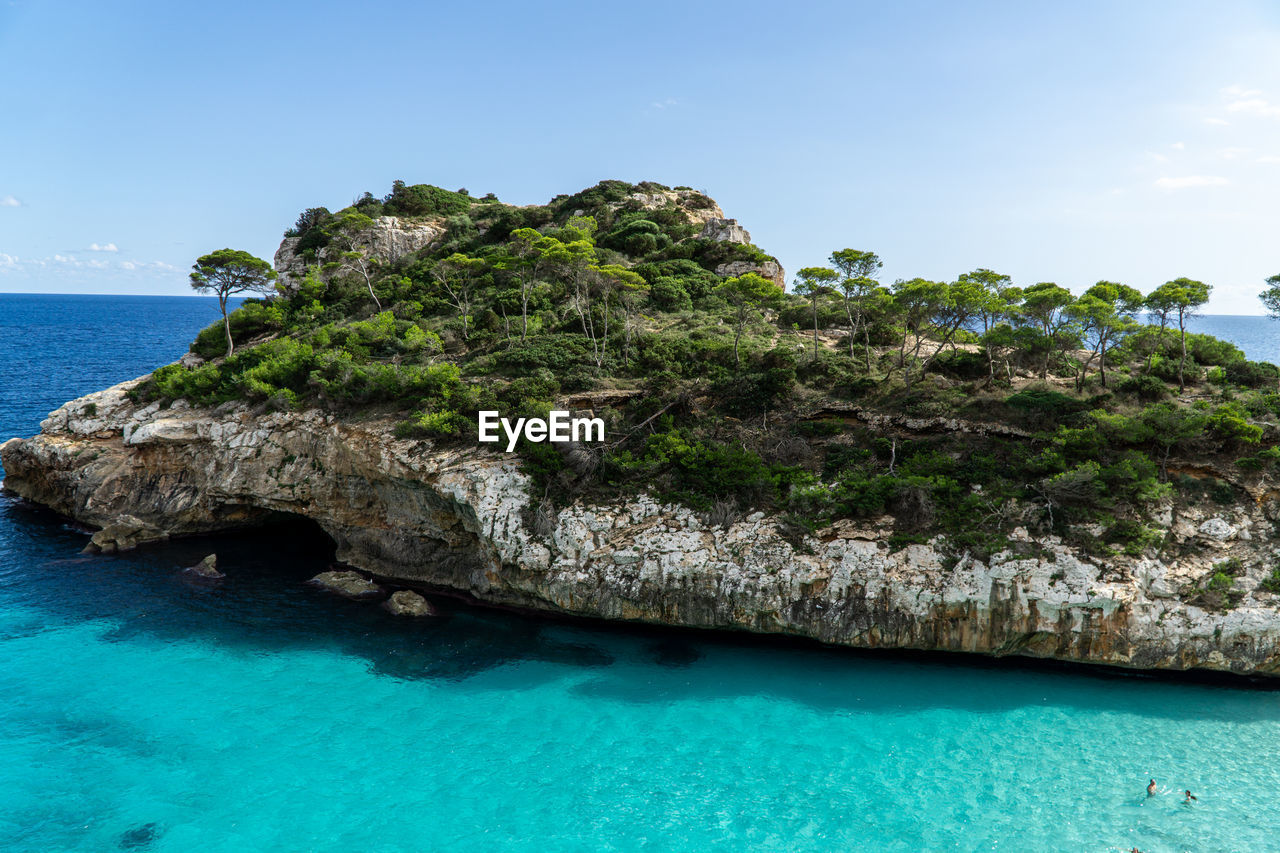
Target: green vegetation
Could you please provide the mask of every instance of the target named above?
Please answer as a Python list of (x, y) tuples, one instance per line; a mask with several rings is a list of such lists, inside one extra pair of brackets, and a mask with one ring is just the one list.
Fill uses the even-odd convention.
[[(1209, 285), (1178, 278), (1145, 295), (1121, 283), (1100, 281), (1078, 296), (1050, 281), (1017, 288), (1007, 276), (982, 268), (948, 281), (878, 281), (881, 259), (870, 251), (833, 251), (828, 265), (802, 268), (791, 295), (769, 278), (771, 257), (755, 246), (701, 239), (702, 216), (715, 202), (691, 190), (607, 180), (579, 193), (527, 208), (401, 181), (381, 200), (367, 193), (345, 210), (307, 209), (288, 233), (308, 268), (267, 300), (252, 299), (198, 336), (191, 348), (205, 363), (164, 367), (134, 393), (143, 398), (213, 404), (242, 399), (266, 408), (324, 407), (348, 417), (394, 416), (400, 437), (474, 443), (478, 409), (498, 409), (509, 415), (543, 415), (570, 394), (608, 390), (613, 404), (596, 408), (609, 425), (604, 446), (522, 445), (522, 460), (536, 483), (540, 507), (643, 491), (701, 510), (710, 523), (725, 523), (756, 507), (785, 515), (796, 531), (814, 530), (840, 519), (894, 516), (896, 542), (922, 541), (942, 532), (955, 550), (983, 554), (1006, 547), (1013, 528), (1068, 536), (1085, 524), (1104, 532), (1088, 543), (1095, 551), (1141, 555), (1162, 545), (1150, 515), (1160, 502), (1233, 501), (1237, 489), (1227, 482), (1189, 479), (1174, 464), (1191, 460), (1257, 478), (1276, 467), (1280, 368), (1249, 361), (1231, 344), (1187, 331), (1187, 318), (1208, 299)], [(365, 234), (383, 216), (431, 218), (444, 236), (404, 258), (373, 254)], [(269, 281), (265, 262), (225, 250), (196, 262), (202, 284), (239, 265)], [(1229, 602), (1232, 590), (1213, 580), (1191, 594)], [(982, 429), (920, 428), (917, 419), (976, 422)], [(889, 426), (870, 427), (858, 413), (889, 417)]]
[(217, 296), (223, 319), (226, 343), (226, 356), (231, 357), (234, 348), (232, 331), (226, 308), (227, 299), (236, 293), (251, 292), (265, 293), (270, 291), (277, 274), (269, 263), (246, 252), (225, 248), (201, 257), (196, 261), (189, 276), (192, 288), (200, 292), (212, 293)]
[(1235, 588), (1235, 580), (1245, 572), (1239, 558), (1229, 558), (1213, 565), (1211, 574), (1202, 582), (1183, 590), (1183, 598), (1190, 603), (1210, 611), (1223, 611), (1233, 609), (1243, 597), (1243, 592)]

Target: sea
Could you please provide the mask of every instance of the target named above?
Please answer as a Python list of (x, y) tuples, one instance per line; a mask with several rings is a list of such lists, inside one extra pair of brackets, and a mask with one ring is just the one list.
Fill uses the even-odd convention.
[[(117, 556), (81, 554), (88, 535), (60, 516), (0, 495), (0, 851), (912, 851), (1263, 851), (1280, 849), (1280, 692), (1243, 682), (1219, 683), (985, 658), (861, 652), (770, 639), (544, 619), (439, 600), (440, 617), (425, 621), (395, 619), (376, 607), (326, 596), (305, 584), (332, 556), (317, 530), (298, 527), (182, 540)], [(219, 318), (215, 301), (201, 298), (0, 295), (0, 437), (33, 435), (46, 414), (67, 399), (137, 376), (180, 356), (197, 330)], [(1265, 318), (1204, 317), (1196, 327), (1232, 339), (1254, 358), (1278, 361), (1277, 330)], [(217, 587), (190, 586), (179, 571), (214, 551), (228, 578)]]

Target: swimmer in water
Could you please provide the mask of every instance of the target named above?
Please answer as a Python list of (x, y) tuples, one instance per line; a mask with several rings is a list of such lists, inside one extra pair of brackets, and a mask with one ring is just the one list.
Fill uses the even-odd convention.
[(1184, 802), (1189, 803), (1193, 801), (1198, 801), (1198, 798), (1194, 795), (1188, 790), (1184, 790)]
[(1157, 791), (1157, 785), (1155, 780), (1151, 779), (1147, 787), (1146, 788), (1147, 796), (1150, 797), (1155, 795)]

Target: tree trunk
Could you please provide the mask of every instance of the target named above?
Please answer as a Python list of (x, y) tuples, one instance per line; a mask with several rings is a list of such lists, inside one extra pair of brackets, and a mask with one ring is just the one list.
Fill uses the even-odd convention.
[(220, 292), (219, 297), (220, 307), (224, 322), (224, 328), (227, 346), (226, 358), (230, 358), (233, 353), (233, 341), (227, 312), (226, 308), (227, 294)]
[(527, 313), (528, 293), (528, 289), (522, 289), (522, 316), (521, 339), (522, 343), (526, 340), (527, 332)]
[(847, 319), (849, 323), (849, 353), (851, 361), (854, 357), (854, 339), (856, 335), (856, 325), (850, 307), (848, 298), (846, 296), (845, 305)]
[(1180, 393), (1185, 390), (1184, 370), (1187, 352), (1186, 347), (1186, 342), (1185, 319), (1181, 313), (1179, 316), (1179, 323), (1181, 342), (1181, 357), (1179, 367), (1179, 387)]
[(818, 322), (817, 299), (816, 294), (813, 300), (814, 334), (814, 357), (815, 363), (818, 359)]

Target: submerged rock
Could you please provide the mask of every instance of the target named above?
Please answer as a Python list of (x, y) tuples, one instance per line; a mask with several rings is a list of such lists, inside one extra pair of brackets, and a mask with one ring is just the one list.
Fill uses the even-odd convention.
[(223, 579), (227, 576), (217, 569), (217, 554), (210, 554), (204, 558), (197, 564), (183, 570), (183, 574), (192, 579), (207, 581), (214, 581)]
[(409, 590), (401, 590), (394, 593), (382, 605), (388, 612), (398, 616), (423, 617), (436, 615), (436, 610), (426, 599), (417, 593)]
[(149, 822), (132, 828), (122, 833), (118, 846), (122, 849), (141, 849), (149, 846), (159, 839), (162, 834), (162, 828), (156, 822)]
[(312, 578), (309, 583), (353, 600), (368, 600), (382, 597), (385, 593), (384, 588), (357, 572), (348, 570), (340, 571), (331, 570), (322, 573)]

